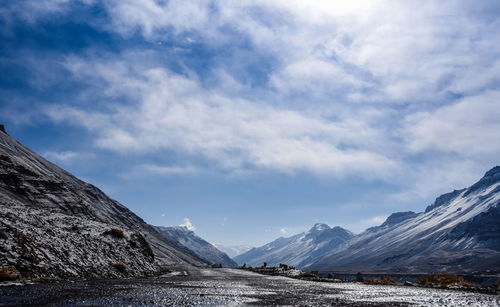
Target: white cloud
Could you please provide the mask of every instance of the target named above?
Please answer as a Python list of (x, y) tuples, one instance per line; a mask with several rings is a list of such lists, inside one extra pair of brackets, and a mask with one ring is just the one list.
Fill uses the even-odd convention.
[[(114, 69), (123, 66), (119, 63), (84, 62), (79, 61), (68, 66), (83, 78), (97, 78), (95, 82), (108, 85), (105, 93), (106, 97), (126, 97), (136, 102), (128, 105), (106, 103), (114, 109), (113, 113), (90, 112), (75, 108), (58, 106), (47, 110), (47, 114), (54, 120), (64, 120), (83, 125), (97, 135), (96, 146), (120, 152), (149, 152), (161, 150), (170, 150), (215, 161), (220, 167), (237, 170), (250, 167), (288, 173), (303, 171), (334, 176), (357, 175), (374, 178), (385, 177), (397, 168), (397, 164), (378, 147), (385, 136), (381, 131), (355, 114), (351, 117), (333, 120), (321, 116), (273, 107), (263, 102), (228, 97), (215, 90), (206, 90), (199, 83), (161, 68), (146, 69), (137, 74), (133, 69)], [(149, 171), (179, 173), (180, 169), (148, 166)]]
[[(226, 53), (231, 55), (210, 59), (209, 82), (187, 67), (181, 75), (172, 72), (151, 60), (158, 55), (151, 51), (122, 52), (116, 59), (70, 58), (65, 66), (79, 78), (95, 85), (87, 98), (99, 96), (106, 109), (91, 112), (81, 108), (59, 106), (48, 111), (52, 119), (73, 121), (88, 128), (96, 136), (96, 146), (120, 152), (148, 153), (173, 151), (236, 173), (252, 169), (268, 170), (291, 174), (302, 171), (323, 175), (381, 178), (412, 190), (396, 196), (403, 198), (428, 196), (454, 185), (462, 186), (471, 182), (471, 178), (498, 163), (499, 147), (495, 137), (498, 130), (498, 94), (492, 90), (500, 81), (500, 35), (497, 30), (500, 23), (493, 4), (458, 1), (449, 2), (341, 1), (189, 1), (119, 0), (106, 2), (113, 23), (106, 29), (127, 36), (140, 32), (146, 40), (156, 43), (171, 39), (189, 49), (190, 44), (199, 43), (210, 48), (237, 48)], [(262, 84), (254, 87), (231, 68), (244, 66), (247, 58), (272, 58)], [(189, 173), (191, 166), (153, 166), (155, 172), (167, 174)], [(240, 50), (236, 47), (241, 40), (249, 42)]]
[(444, 106), (433, 111), (417, 113), (407, 117), (405, 131), (409, 149), (418, 152), (430, 150), (442, 151), (465, 156), (477, 157), (496, 156), (500, 151), (499, 133), (500, 127), (500, 91), (492, 91), (465, 98), (453, 104)]
[(88, 153), (83, 153), (71, 151), (63, 151), (59, 152), (53, 151), (47, 151), (42, 154), (46, 159), (47, 159), (52, 161), (66, 163), (70, 163), (76, 160), (83, 159), (92, 158), (94, 154)]
[(288, 233), (287, 229), (283, 228), (280, 229), (281, 234), (285, 235), (289, 234)]
[(191, 222), (189, 218), (184, 218), (184, 222), (183, 223), (178, 226), (180, 226), (184, 227), (191, 231), (192, 231), (196, 230), (196, 226), (195, 228), (194, 226)]
[(387, 216), (374, 216), (369, 218), (361, 220), (361, 224), (365, 225), (368, 227), (373, 226), (377, 226), (383, 223), (387, 218)]
[[(471, 14), (470, 4), (461, 1), (445, 3), (440, 2), (350, 1), (344, 4), (337, 1), (227, 1), (223, 2), (173, 1), (158, 2), (153, 0), (138, 2), (121, 0), (112, 2), (109, 9), (119, 31), (126, 34), (139, 28), (147, 39), (161, 40), (165, 30), (172, 29), (176, 34), (197, 35), (207, 43), (223, 45), (231, 39), (224, 30), (229, 27), (251, 40), (256, 51), (274, 56), (279, 62), (271, 74), (270, 81), (281, 91), (305, 90), (312, 96), (335, 92), (357, 100), (368, 101), (372, 100), (398, 103), (419, 97), (423, 99), (434, 99), (438, 96), (442, 97), (447, 91), (470, 92), (481, 88), (485, 83), (498, 81), (497, 70), (493, 70), (486, 59), (493, 57), (499, 52), (497, 22), (491, 22)], [(471, 78), (471, 72), (482, 79), (480, 83)]]

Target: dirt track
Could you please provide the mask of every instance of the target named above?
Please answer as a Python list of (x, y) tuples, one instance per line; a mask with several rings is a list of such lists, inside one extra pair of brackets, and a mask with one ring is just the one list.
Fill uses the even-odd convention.
[[(194, 269), (188, 268), (160, 278), (148, 279), (109, 280), (71, 282), (4, 287), (0, 287), (0, 306), (222, 306), (238, 306), (242, 305), (259, 306), (404, 306), (412, 305), (431, 306), (498, 306), (498, 296), (419, 288), (386, 286), (370, 286), (354, 283), (339, 284), (311, 282), (280, 277), (265, 276), (245, 271), (226, 269)], [(190, 275), (185, 275), (184, 270)]]

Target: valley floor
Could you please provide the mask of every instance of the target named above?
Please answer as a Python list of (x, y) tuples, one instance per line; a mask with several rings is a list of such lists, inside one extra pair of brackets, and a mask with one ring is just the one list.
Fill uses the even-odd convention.
[(152, 279), (133, 279), (86, 281), (38, 284), (19, 286), (0, 286), (0, 306), (208, 306), (278, 306), (283, 305), (294, 306), (499, 306), (499, 296), (447, 290), (394, 286), (376, 286), (353, 283), (322, 283), (279, 277), (265, 276), (246, 271), (230, 269), (203, 269), (181, 268), (178, 273)]

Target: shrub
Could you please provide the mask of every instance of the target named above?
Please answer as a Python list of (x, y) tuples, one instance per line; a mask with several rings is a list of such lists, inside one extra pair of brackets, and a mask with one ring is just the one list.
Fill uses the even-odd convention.
[(21, 279), (22, 276), (15, 266), (8, 266), (0, 268), (0, 281), (8, 281)]
[(125, 264), (121, 263), (115, 263), (111, 265), (113, 266), (113, 267), (120, 272), (123, 273), (127, 271), (127, 268)]
[(461, 277), (456, 275), (448, 274), (431, 274), (429, 275), (422, 276), (417, 279), (417, 284), (422, 286), (431, 285), (447, 286), (451, 285), (468, 286), (474, 286), (474, 283), (467, 281)]
[(297, 276), (300, 278), (317, 278), (318, 276), (317, 271), (313, 271), (309, 272), (304, 272)]
[(362, 281), (366, 284), (379, 285), (395, 285), (397, 284), (395, 280), (392, 278), (388, 276), (382, 276), (379, 278), (375, 278), (373, 277), (364, 279), (364, 281)]
[(105, 234), (113, 236), (113, 237), (122, 239), (125, 238), (125, 234), (124, 234), (123, 230), (116, 228), (111, 228), (111, 229), (105, 232)]

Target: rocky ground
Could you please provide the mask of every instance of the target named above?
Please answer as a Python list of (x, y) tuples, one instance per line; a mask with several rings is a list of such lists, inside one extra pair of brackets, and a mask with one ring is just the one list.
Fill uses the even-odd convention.
[(16, 286), (5, 284), (0, 289), (0, 306), (209, 306), (280, 306), (284, 305), (291, 306), (499, 306), (499, 296), (438, 289), (432, 289), (398, 286), (375, 286), (356, 283), (321, 283), (276, 276), (266, 276), (246, 271), (230, 269), (204, 269), (180, 268), (174, 272), (159, 278), (107, 280), (34, 284)]

